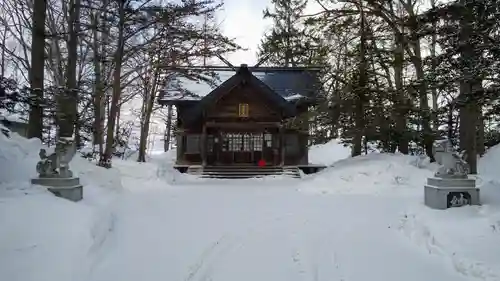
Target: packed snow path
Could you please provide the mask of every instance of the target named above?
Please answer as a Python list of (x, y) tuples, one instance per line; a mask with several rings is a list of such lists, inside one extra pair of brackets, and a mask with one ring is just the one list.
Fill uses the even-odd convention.
[(102, 245), (86, 280), (99, 281), (175, 280), (182, 281), (254, 281), (258, 280), (281, 281), (299, 281), (340, 280), (351, 281), (382, 280), (386, 281), (467, 280), (440, 257), (429, 254), (425, 249), (416, 246), (398, 230), (398, 223), (410, 198), (357, 194), (331, 195), (307, 194), (298, 191), (293, 185), (280, 186), (234, 181), (234, 184), (215, 185), (205, 184), (187, 186), (173, 189), (161, 188), (149, 188), (144, 185), (125, 193), (114, 210), (113, 227)]

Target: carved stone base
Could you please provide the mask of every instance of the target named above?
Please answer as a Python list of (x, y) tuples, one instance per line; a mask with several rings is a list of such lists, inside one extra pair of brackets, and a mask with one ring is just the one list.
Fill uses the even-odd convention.
[(479, 188), (476, 188), (474, 179), (462, 178), (463, 179), (455, 178), (436, 178), (429, 178), (424, 190), (424, 201), (426, 206), (436, 209), (446, 209), (452, 207), (457, 207), (465, 205), (480, 205), (480, 192)]
[(83, 188), (80, 182), (79, 178), (74, 177), (70, 178), (57, 178), (53, 177), (51, 178), (35, 178), (31, 180), (31, 184), (41, 185), (47, 187), (49, 191), (55, 195), (75, 202), (79, 201), (83, 199)]
[(469, 179), (468, 177), (462, 178), (457, 177), (455, 178), (451, 177), (449, 178), (437, 177), (427, 178), (427, 185), (439, 187), (444, 188), (452, 188), (457, 187), (464, 188), (468, 187), (469, 188), (475, 188), (476, 184), (474, 179)]

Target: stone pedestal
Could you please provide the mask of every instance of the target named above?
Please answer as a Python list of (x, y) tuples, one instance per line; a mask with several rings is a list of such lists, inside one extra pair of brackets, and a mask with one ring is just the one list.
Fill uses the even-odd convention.
[(75, 202), (79, 201), (83, 199), (83, 188), (80, 182), (79, 178), (75, 177), (63, 178), (65, 177), (42, 177), (38, 178), (31, 179), (31, 184), (41, 185), (47, 187), (50, 192), (59, 197), (67, 199)]
[(424, 201), (426, 206), (436, 209), (446, 209), (452, 207), (457, 207), (465, 205), (480, 205), (480, 193), (478, 188), (476, 188), (475, 179), (470, 179), (466, 176), (460, 177), (438, 177), (428, 178), (424, 191)]

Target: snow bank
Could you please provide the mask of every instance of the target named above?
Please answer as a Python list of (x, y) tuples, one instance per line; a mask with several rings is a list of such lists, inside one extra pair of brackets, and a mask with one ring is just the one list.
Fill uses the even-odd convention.
[(479, 175), (475, 176), (477, 184), (481, 191), (481, 198), (482, 206), (469, 206), (444, 210), (432, 210), (420, 204), (408, 208), (407, 212), (403, 215), (399, 226), (402, 233), (412, 241), (430, 254), (444, 257), (452, 267), (462, 275), (470, 278), (484, 280), (500, 280), (500, 177), (497, 170), (500, 163), (500, 146), (496, 145), (489, 150), (478, 162)]
[(483, 203), (495, 206), (500, 208), (500, 176), (499, 172), (500, 162), (500, 144), (490, 148), (484, 156), (478, 160), (478, 166), (479, 176), (477, 180), (481, 187), (481, 198)]
[(87, 250), (93, 242), (89, 230), (92, 224), (92, 209), (82, 204), (75, 204), (65, 200), (57, 198), (47, 192), (38, 193), (30, 193), (23, 196), (0, 197), (0, 262), (0, 279), (5, 280), (76, 280), (86, 269), (84, 264)]
[[(39, 150), (44, 147), (50, 155), (53, 151), (53, 147), (49, 148), (42, 145), (39, 139), (27, 139), (18, 135), (17, 133), (10, 133), (10, 138), (0, 133), (0, 185), (12, 186), (17, 182), (20, 187), (27, 188), (25, 184), (33, 177), (37, 176), (36, 169), (36, 164), (39, 160)], [(117, 169), (106, 169), (98, 167), (93, 163), (81, 157), (77, 154), (73, 159), (70, 165), (75, 174), (80, 177), (82, 184), (86, 186), (96, 186), (116, 191), (120, 189), (121, 185), (120, 174)]]
[(408, 238), (417, 246), (427, 253), (444, 258), (452, 268), (464, 276), (476, 279), (496, 281), (500, 280), (500, 212), (486, 205), (481, 207), (475, 206), (464, 207), (445, 210), (432, 210), (423, 206), (415, 206), (409, 209), (402, 217), (398, 227), (402, 234)]
[(0, 185), (4, 183), (15, 181), (24, 181), (36, 175), (35, 167), (37, 162), (39, 149), (41, 148), (41, 142), (37, 139), (28, 140), (19, 136), (17, 133), (11, 132), (10, 135), (10, 139), (3, 134), (0, 134)]
[(30, 184), (30, 179), (36, 175), (35, 167), (38, 160), (39, 149), (43, 147), (38, 139), (28, 140), (12, 132), (9, 138), (0, 133), (0, 276), (0, 280), (20, 280), (24, 281), (37, 280), (78, 280), (88, 272), (91, 265), (89, 257), (99, 248), (112, 228), (113, 222), (113, 214), (110, 207), (121, 188), (120, 174), (118, 170), (100, 168), (77, 155), (73, 160), (70, 167), (79, 176), (84, 187), (84, 200), (77, 203), (55, 197), (43, 187)]
[(378, 194), (395, 190), (404, 191), (402, 190), (417, 192), (421, 193), (426, 178), (432, 174), (432, 170), (425, 168), (420, 168), (417, 166), (426, 166), (419, 163), (418, 157), (395, 154), (372, 153), (372, 154), (339, 160), (326, 169), (316, 174), (312, 175), (306, 177), (301, 188), (303, 191), (319, 193), (351, 193)]
[[(318, 174), (307, 176), (300, 185), (299, 191), (308, 193), (340, 196), (344, 194), (370, 196), (382, 199), (392, 198), (395, 204), (404, 200), (406, 205), (394, 227), (419, 251), (442, 259), (454, 270), (465, 278), (485, 280), (500, 280), (500, 177), (497, 170), (500, 165), (500, 145), (490, 149), (485, 156), (479, 159), (478, 167), (480, 174), (475, 177), (481, 190), (482, 206), (468, 206), (443, 210), (433, 210), (423, 205), (423, 187), (428, 177), (433, 175), (437, 165), (428, 163), (428, 159), (398, 154), (373, 153), (368, 155), (340, 160)], [(327, 155), (326, 151), (334, 149), (334, 144), (327, 144), (325, 148), (319, 146), (315, 148), (318, 155)], [(374, 210), (365, 210), (368, 214)]]
[(478, 159), (478, 169), (480, 174), (483, 175), (491, 176), (495, 176), (500, 179), (500, 175), (498, 174), (499, 170), (500, 162), (500, 145), (496, 145), (488, 149), (484, 156)]
[(337, 139), (334, 139), (325, 144), (314, 145), (309, 148), (309, 162), (313, 164), (330, 165), (336, 161), (350, 157), (351, 151), (349, 147), (345, 146)]

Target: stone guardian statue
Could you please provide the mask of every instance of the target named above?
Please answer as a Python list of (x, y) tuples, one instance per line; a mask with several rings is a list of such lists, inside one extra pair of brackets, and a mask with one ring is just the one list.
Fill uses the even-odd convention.
[(72, 138), (60, 138), (57, 143), (54, 153), (47, 155), (47, 151), (44, 149), (40, 149), (39, 155), (40, 159), (36, 166), (36, 170), (40, 176), (31, 180), (32, 184), (44, 186), (55, 195), (75, 202), (81, 200), (83, 197), (83, 188), (78, 177), (74, 177), (72, 172), (69, 168), (69, 164), (76, 153), (76, 144)]
[(480, 205), (480, 192), (475, 183), (475, 178), (468, 178), (469, 167), (465, 160), (463, 159), (464, 155), (454, 150), (452, 144), (448, 139), (436, 141), (433, 147), (433, 153), (439, 167), (433, 177), (428, 178), (424, 190), (424, 202), (426, 206), (436, 209), (446, 209), (452, 207), (458, 207), (466, 205)]
[(438, 170), (435, 175), (437, 177), (447, 177), (462, 178), (466, 177), (469, 171), (469, 167), (465, 160), (463, 159), (463, 155), (455, 151), (450, 140), (440, 140), (435, 142), (433, 146), (433, 153), (436, 161), (440, 166)]

